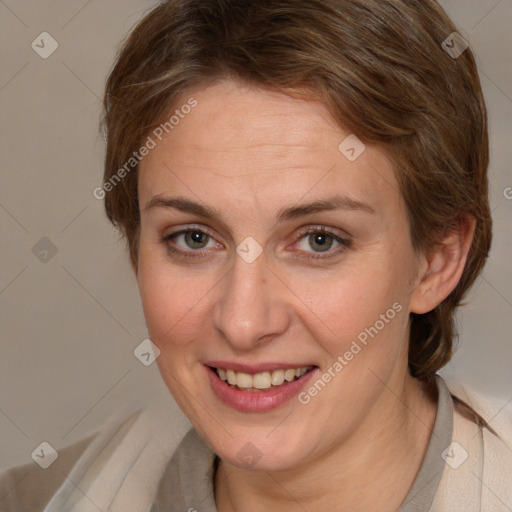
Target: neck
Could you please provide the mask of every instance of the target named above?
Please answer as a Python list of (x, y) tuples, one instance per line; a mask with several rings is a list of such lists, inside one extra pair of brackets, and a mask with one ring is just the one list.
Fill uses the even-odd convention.
[(381, 512), (396, 511), (405, 498), (420, 468), (427, 449), (435, 420), (437, 396), (433, 388), (406, 374), (400, 384), (387, 388), (383, 393), (382, 398), (368, 414), (356, 432), (329, 452), (308, 463), (286, 471), (264, 472), (247, 471), (230, 465), (221, 460), (215, 478), (215, 498), (218, 512), (261, 512), (285, 507), (285, 510), (348, 511), (354, 512), (375, 510), (377, 504)]

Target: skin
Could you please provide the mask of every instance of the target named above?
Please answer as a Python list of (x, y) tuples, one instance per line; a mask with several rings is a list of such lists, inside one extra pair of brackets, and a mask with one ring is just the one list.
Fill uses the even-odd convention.
[[(219, 512), (234, 511), (302, 510), (373, 511), (394, 511), (401, 505), (421, 465), (436, 418), (436, 393), (408, 374), (407, 356), (409, 312), (428, 312), (447, 296), (459, 280), (471, 240), (473, 223), (462, 222), (460, 231), (446, 237), (446, 246), (428, 254), (417, 254), (411, 244), (405, 207), (390, 161), (381, 149), (369, 146), (353, 163), (337, 147), (350, 133), (339, 127), (319, 100), (298, 99), (227, 80), (189, 92), (199, 103), (141, 162), (139, 180), (141, 227), (137, 278), (150, 337), (161, 352), (157, 362), (166, 385), (197, 431), (222, 459), (214, 481), (216, 501)], [(319, 366), (319, 376), (350, 348), (352, 341), (397, 302), (403, 308), (306, 406), (293, 399), (273, 410), (259, 413), (236, 411), (219, 400), (211, 389), (202, 362), (220, 360), (254, 363), (276, 361)], [(373, 211), (343, 208), (277, 222), (276, 213), (283, 208), (331, 197), (335, 192), (365, 204)], [(154, 197), (179, 197), (206, 204), (220, 213), (220, 221), (162, 206), (146, 207)], [(254, 262), (246, 263), (235, 250), (250, 235), (264, 250)], [(317, 245), (300, 229), (323, 227), (349, 242), (345, 246), (328, 236)], [(236, 455), (250, 441), (262, 456), (249, 468)], [(191, 239), (181, 235), (162, 243), (164, 237), (188, 228), (192, 231), (210, 229), (211, 237)], [(191, 259), (168, 251), (168, 246), (197, 256)]]

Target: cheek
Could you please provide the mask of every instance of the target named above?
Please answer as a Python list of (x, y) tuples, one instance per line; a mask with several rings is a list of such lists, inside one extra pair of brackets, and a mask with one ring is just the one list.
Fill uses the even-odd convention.
[(139, 267), (138, 284), (148, 331), (153, 342), (163, 351), (168, 340), (173, 338), (176, 331), (182, 329), (200, 301), (203, 290), (199, 289), (192, 280), (184, 278), (178, 267), (170, 265), (164, 258), (158, 255), (158, 251), (141, 247), (139, 259)]
[[(317, 312), (321, 312), (321, 322), (314, 313), (309, 314), (311, 328), (312, 336), (322, 347), (325, 357), (322, 361), (320, 379), (328, 383), (328, 387), (314, 406), (316, 413), (327, 423), (334, 418), (339, 418), (331, 424), (338, 425), (343, 411), (351, 410), (355, 419), (364, 414), (382, 391), (382, 382), (388, 382), (391, 376), (407, 357), (407, 340), (408, 316), (404, 300), (392, 282), (366, 281), (359, 279), (356, 284), (346, 280), (343, 286), (329, 288), (328, 293), (329, 299), (319, 299)], [(314, 398), (317, 393), (314, 382), (305, 392), (302, 403)]]
[(185, 413), (194, 416), (190, 401), (190, 394), (195, 395), (196, 385), (194, 378), (197, 362), (194, 348), (198, 346), (193, 343), (202, 330), (197, 316), (205, 315), (201, 301), (204, 290), (198, 286), (200, 282), (193, 282), (182, 275), (176, 267), (171, 266), (168, 262), (160, 260), (155, 251), (140, 249), (138, 284), (149, 336), (152, 342), (161, 350), (156, 362), (163, 379), (174, 398)]
[[(394, 362), (402, 348), (408, 323), (407, 310), (408, 285), (404, 280), (403, 272), (393, 272), (389, 262), (380, 266), (375, 260), (373, 264), (359, 269), (354, 267), (342, 272), (334, 279), (304, 282), (300, 289), (301, 302), (306, 306), (303, 310), (303, 324), (309, 324), (315, 339), (322, 344), (331, 360), (348, 352), (347, 357), (367, 363), (371, 360), (378, 365)], [(386, 274), (381, 270), (387, 269)]]

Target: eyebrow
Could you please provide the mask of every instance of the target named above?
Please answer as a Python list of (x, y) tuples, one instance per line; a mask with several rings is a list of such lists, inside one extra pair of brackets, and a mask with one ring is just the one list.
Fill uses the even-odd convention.
[[(336, 195), (331, 197), (299, 205), (292, 206), (280, 209), (276, 216), (277, 222), (282, 222), (307, 216), (318, 212), (338, 210), (353, 211), (361, 211), (374, 214), (375, 210), (370, 206), (360, 201), (341, 195)], [(176, 209), (182, 212), (187, 213), (195, 214), (204, 218), (222, 223), (221, 214), (216, 210), (210, 206), (181, 197), (165, 197), (157, 195), (148, 202), (144, 208), (144, 212), (155, 208)]]

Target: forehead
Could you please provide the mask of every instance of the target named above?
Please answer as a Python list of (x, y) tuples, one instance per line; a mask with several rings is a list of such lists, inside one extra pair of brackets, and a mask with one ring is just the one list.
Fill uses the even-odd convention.
[[(156, 146), (139, 165), (139, 195), (141, 206), (156, 194), (184, 193), (197, 195), (202, 199), (237, 195), (255, 203), (255, 197), (265, 197), (270, 202), (295, 202), (307, 195), (309, 199), (317, 199), (327, 192), (338, 192), (358, 200), (371, 201), (376, 210), (387, 201), (397, 199), (398, 187), (390, 161), (382, 151), (373, 147), (364, 147), (347, 131), (339, 127), (326, 107), (316, 99), (300, 99), (278, 92), (244, 86), (231, 82), (223, 82), (192, 91), (178, 102), (169, 116), (192, 99), (198, 103), (193, 110), (184, 109), (177, 124), (157, 142)], [(353, 162), (344, 152), (347, 148), (346, 139), (359, 155)]]

